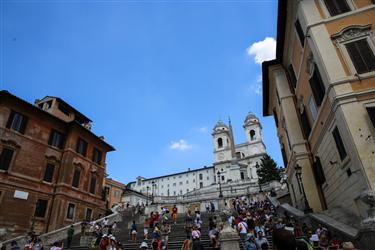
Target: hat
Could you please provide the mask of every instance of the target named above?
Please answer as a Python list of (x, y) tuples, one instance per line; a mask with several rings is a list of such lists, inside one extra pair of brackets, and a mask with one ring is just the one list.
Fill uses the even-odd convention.
[(145, 248), (143, 247), (148, 248), (148, 246), (146, 242), (142, 242), (140, 246), (140, 248)]
[(356, 249), (353, 244), (352, 242), (344, 242), (343, 245), (343, 249), (346, 250), (352, 250)]
[(319, 238), (317, 234), (313, 234), (310, 239), (310, 241), (317, 242), (319, 242)]

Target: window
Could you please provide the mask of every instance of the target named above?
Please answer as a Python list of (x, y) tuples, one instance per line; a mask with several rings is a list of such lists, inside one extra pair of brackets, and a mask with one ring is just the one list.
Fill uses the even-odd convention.
[(17, 112), (13, 111), (12, 111), (9, 117), (6, 127), (13, 130), (17, 131), (23, 134), (25, 131), (27, 123), (28, 118), (25, 116)]
[(325, 5), (331, 16), (333, 16), (341, 14), (350, 11), (350, 8), (346, 0), (324, 0)]
[(53, 129), (52, 128), (48, 143), (49, 145), (62, 149), (64, 146), (65, 136), (61, 133)]
[(375, 128), (375, 107), (368, 107), (366, 108), (371, 121), (374, 128)]
[(370, 47), (366, 38), (345, 44), (345, 46), (351, 59), (356, 70), (358, 74), (366, 73), (367, 72), (374, 71), (375, 69), (375, 57), (374, 53)]
[(306, 112), (306, 110), (305, 107), (301, 115), (301, 120), (303, 132), (306, 140), (308, 140), (309, 136), (311, 132), (311, 128)]
[(188, 194), (189, 190), (188, 188), (186, 192), (187, 192)]
[(180, 194), (182, 194), (182, 190), (180, 190)]
[(77, 142), (77, 146), (76, 151), (80, 154), (84, 156), (86, 156), (87, 148), (87, 142), (81, 138), (79, 138)]
[(190, 181), (186, 180), (186, 184), (190, 183), (188, 182)]
[(241, 152), (236, 152), (236, 157), (237, 159), (241, 159)]
[(49, 182), (51, 183), (53, 179), (54, 170), (55, 166), (52, 164), (48, 163), (46, 166), (44, 175), (43, 179), (44, 181)]
[(176, 186), (176, 183), (173, 183), (173, 186)]
[(308, 104), (309, 106), (310, 111), (313, 121), (315, 121), (317, 117), (318, 113), (318, 111), (314, 100), (312, 96), (310, 96)]
[(323, 100), (325, 93), (325, 87), (320, 74), (318, 68), (316, 64), (314, 64), (314, 71), (312, 76), (309, 81), (311, 89), (313, 93), (314, 98), (317, 105), (318, 106), (320, 106)]
[(96, 177), (94, 176), (91, 177), (90, 185), (90, 189), (89, 191), (91, 194), (95, 194), (96, 192)]
[(285, 149), (283, 144), (281, 148), (282, 157), (284, 165), (285, 168), (288, 164), (288, 162)]
[(256, 140), (256, 135), (254, 130), (250, 130), (250, 137), (251, 141)]
[(86, 221), (91, 221), (92, 217), (92, 209), (88, 208), (87, 207), (86, 214)]
[(176, 195), (176, 191), (174, 191), (174, 195)]
[(208, 175), (206, 179), (209, 180), (209, 176)]
[(203, 174), (199, 174), (199, 180), (203, 180)]
[(47, 200), (38, 199), (36, 204), (35, 211), (35, 217), (39, 217), (44, 218), (45, 216), (46, 211), (48, 202)]
[(304, 46), (304, 40), (305, 36), (303, 31), (302, 28), (302, 27), (298, 19), (297, 19), (295, 23), (295, 26), (297, 34), (301, 43), (302, 47)]
[(193, 179), (193, 183), (195, 183), (195, 179)]
[(221, 180), (224, 181), (225, 180), (224, 176), (221, 176)]
[(223, 146), (223, 142), (222, 138), (218, 138), (217, 141), (218, 144), (218, 148), (222, 148)]
[(3, 148), (3, 149), (0, 156), (0, 170), (8, 170), (13, 156), (13, 150), (8, 148)]
[(67, 210), (67, 214), (66, 218), (72, 220), (73, 220), (74, 216), (74, 213), (75, 205), (71, 203), (69, 203), (68, 206)]
[(179, 185), (183, 185), (183, 182), (179, 182)]
[(241, 172), (241, 180), (244, 180), (245, 178), (244, 172)]
[(93, 151), (92, 161), (100, 165), (102, 160), (102, 151), (96, 148), (94, 148)]
[(296, 88), (297, 81), (294, 69), (291, 63), (288, 67), (288, 73), (291, 83), (294, 89), (295, 88)]
[(345, 159), (345, 158), (347, 155), (347, 153), (342, 140), (341, 136), (337, 127), (335, 127), (335, 128), (332, 132), (337, 149), (341, 160)]
[(203, 188), (203, 182), (200, 182), (200, 188)]
[(76, 168), (78, 169), (75, 169), (73, 177), (72, 186), (77, 188), (79, 187), (80, 177), (80, 171), (81, 173), (80, 169)]
[(321, 162), (319, 157), (315, 157), (315, 162), (313, 164), (314, 169), (314, 173), (317, 184), (321, 185), (326, 182), (326, 180), (324, 172), (322, 167)]

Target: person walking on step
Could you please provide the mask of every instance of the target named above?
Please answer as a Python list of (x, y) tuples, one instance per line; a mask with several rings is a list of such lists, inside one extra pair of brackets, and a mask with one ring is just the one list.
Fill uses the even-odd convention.
[(131, 236), (131, 241), (133, 241), (135, 243), (137, 239), (137, 226), (135, 222), (136, 221), (133, 221), (133, 225), (132, 223), (130, 230)]
[(74, 233), (74, 228), (72, 224), (68, 229), (67, 232), (67, 248), (70, 249), (71, 244)]
[(161, 225), (161, 230), (162, 240), (164, 243), (165, 249), (168, 249), (168, 245), (169, 235), (171, 231), (171, 226), (166, 222), (168, 221), (164, 221), (162, 227)]
[(174, 223), (175, 224), (176, 224), (177, 218), (177, 214), (178, 210), (175, 204), (172, 210), (172, 216)]
[(147, 240), (148, 239), (148, 235), (150, 224), (148, 218), (145, 219), (144, 228), (144, 240)]

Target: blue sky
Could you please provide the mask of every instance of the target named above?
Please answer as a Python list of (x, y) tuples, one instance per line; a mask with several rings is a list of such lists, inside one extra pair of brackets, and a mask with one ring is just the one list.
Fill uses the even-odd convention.
[(212, 129), (219, 118), (226, 121), (229, 115), (233, 124), (236, 143), (245, 142), (245, 136), (242, 125), (248, 111), (253, 111), (261, 119), (265, 144), (270, 155), (281, 165), (282, 161), (273, 118), (262, 117), (261, 76), (260, 62), (265, 59), (271, 59), (274, 53), (276, 29), (277, 1), (81, 1), (15, 1), (1, 0), (1, 58), (0, 87), (30, 102), (47, 95), (59, 96), (93, 120), (93, 130), (96, 134), (105, 136), (106, 141), (118, 149), (107, 156), (107, 171), (111, 178), (127, 183), (139, 175), (147, 177), (157, 176), (211, 165), (213, 161)]

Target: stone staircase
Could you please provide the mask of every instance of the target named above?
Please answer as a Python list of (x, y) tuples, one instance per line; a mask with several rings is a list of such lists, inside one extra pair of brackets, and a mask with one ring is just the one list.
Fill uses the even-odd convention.
[[(138, 233), (137, 236), (137, 242), (135, 243), (131, 241), (130, 231), (129, 226), (133, 220), (137, 221), (138, 218), (132, 217), (131, 211), (123, 211), (122, 214), (123, 218), (121, 222), (118, 223), (118, 230), (114, 234), (115, 238), (123, 245), (123, 249), (130, 250), (139, 250), (140, 244), (144, 241), (143, 232), (144, 227), (142, 223), (137, 224)], [(185, 214), (178, 214), (177, 223), (175, 224), (171, 224), (171, 233), (169, 236), (168, 250), (180, 250), (185, 239), (186, 239), (185, 224)], [(212, 214), (205, 213), (201, 213), (201, 218), (203, 223), (202, 226), (201, 242), (205, 250), (206, 249), (212, 249), (208, 235), (208, 224), (209, 218)], [(76, 235), (73, 239), (72, 244), (70, 249), (89, 249), (88, 247), (80, 246), (80, 235)], [(149, 230), (149, 238), (146, 242), (151, 250), (151, 230)], [(216, 214), (216, 216), (221, 218), (222, 221), (226, 221), (226, 216), (223, 214)], [(272, 249), (272, 236), (266, 236), (270, 244), (270, 249)], [(240, 243), (240, 249), (243, 250), (244, 246)], [(63, 244), (66, 246), (66, 243)]]

